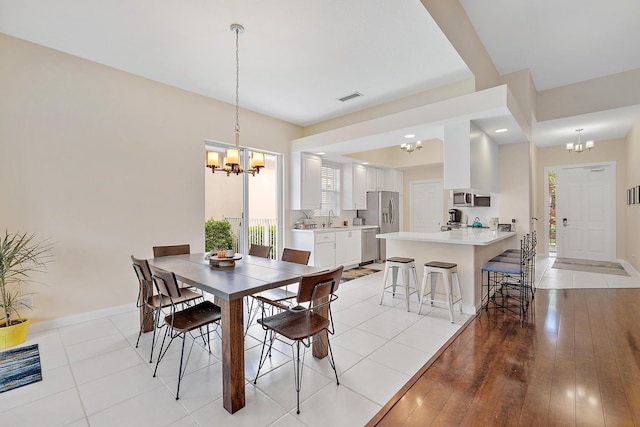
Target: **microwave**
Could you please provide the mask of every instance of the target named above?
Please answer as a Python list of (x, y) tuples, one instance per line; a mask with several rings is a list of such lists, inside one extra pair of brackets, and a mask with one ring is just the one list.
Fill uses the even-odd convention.
[(472, 193), (460, 192), (453, 192), (453, 206), (474, 206), (474, 196)]

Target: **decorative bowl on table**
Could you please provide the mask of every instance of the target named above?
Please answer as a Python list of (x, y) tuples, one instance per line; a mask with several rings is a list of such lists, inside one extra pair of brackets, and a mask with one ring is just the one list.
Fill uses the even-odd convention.
[(217, 255), (213, 255), (209, 257), (209, 262), (212, 267), (235, 267), (235, 262), (243, 258), (240, 254), (235, 254), (230, 257), (223, 256), (225, 257), (218, 257)]

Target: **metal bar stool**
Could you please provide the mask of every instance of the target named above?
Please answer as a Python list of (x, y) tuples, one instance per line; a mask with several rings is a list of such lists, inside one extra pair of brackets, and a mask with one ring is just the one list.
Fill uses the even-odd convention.
[[(426, 296), (430, 296), (431, 306), (434, 302), (447, 304), (449, 310), (450, 320), (454, 324), (453, 311), (454, 304), (459, 303), (460, 314), (462, 311), (462, 300), (459, 279), (457, 269), (457, 264), (437, 261), (432, 261), (424, 264), (424, 273), (419, 296), (420, 302), (418, 314), (421, 314), (421, 310)], [(434, 299), (436, 289), (438, 274), (442, 275), (444, 284), (446, 301), (438, 300)], [(430, 274), (431, 276), (431, 284), (430, 291), (425, 294), (426, 283)], [(457, 296), (454, 296), (453, 283), (457, 292)]]
[[(383, 289), (380, 302), (382, 305), (385, 293), (391, 293), (395, 298), (396, 290), (396, 286), (403, 286), (405, 289), (405, 296), (407, 311), (410, 311), (409, 304), (410, 295), (418, 293), (418, 284), (415, 266), (415, 261), (413, 258), (393, 257), (386, 260), (383, 281)], [(413, 290), (409, 289), (411, 285), (409, 279), (409, 271), (411, 271), (414, 282)], [(398, 271), (402, 271), (402, 285), (397, 284)], [(392, 283), (388, 285), (387, 284), (388, 277), (390, 269), (392, 273)], [(420, 301), (419, 294), (418, 296), (418, 301)]]

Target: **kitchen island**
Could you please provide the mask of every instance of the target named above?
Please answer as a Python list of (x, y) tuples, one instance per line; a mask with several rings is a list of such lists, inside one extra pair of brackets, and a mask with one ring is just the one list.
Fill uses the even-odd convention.
[(418, 276), (419, 286), (422, 279), (424, 263), (431, 261), (438, 261), (456, 263), (460, 282), (463, 306), (463, 312), (474, 315), (481, 306), (482, 284), (482, 278), (481, 269), (482, 265), (506, 249), (519, 247), (515, 232), (492, 231), (482, 228), (464, 228), (449, 231), (433, 233), (399, 232), (394, 233), (378, 234), (377, 238), (386, 240), (387, 258), (394, 257), (405, 257), (414, 258)]

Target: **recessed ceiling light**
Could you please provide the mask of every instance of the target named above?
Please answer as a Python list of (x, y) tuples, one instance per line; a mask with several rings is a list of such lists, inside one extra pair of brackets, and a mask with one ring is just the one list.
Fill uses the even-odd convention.
[(370, 164), (368, 163), (370, 162), (364, 162), (361, 164), (366, 165)]
[(413, 138), (417, 135), (413, 134), (408, 134), (404, 136), (404, 137), (408, 139), (411, 138)]
[(316, 155), (323, 155), (326, 153), (324, 152), (317, 152)]
[(508, 129), (506, 128), (500, 128), (502, 129), (497, 129), (493, 132), (496, 133), (503, 133), (508, 131)]

